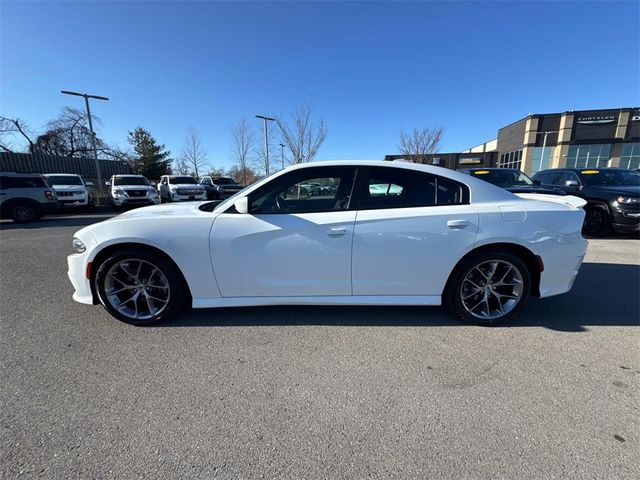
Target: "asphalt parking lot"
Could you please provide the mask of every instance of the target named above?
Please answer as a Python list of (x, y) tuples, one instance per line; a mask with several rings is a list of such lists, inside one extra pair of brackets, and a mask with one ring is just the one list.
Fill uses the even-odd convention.
[(137, 328), (115, 321), (101, 308), (73, 303), (65, 263), (74, 230), (107, 216), (82, 215), (50, 218), (27, 226), (0, 223), (0, 352), (2, 384), (0, 391), (0, 477), (5, 478), (433, 478), (640, 478), (640, 240), (629, 238), (594, 240), (572, 293), (544, 300), (534, 300), (505, 328), (484, 328), (460, 324), (439, 308), (285, 307), (190, 311), (171, 323), (153, 328)]

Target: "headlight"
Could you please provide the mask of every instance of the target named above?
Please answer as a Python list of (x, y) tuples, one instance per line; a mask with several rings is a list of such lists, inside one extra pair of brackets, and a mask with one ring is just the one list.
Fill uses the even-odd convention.
[(113, 191), (113, 195), (116, 196), (120, 196), (125, 195), (125, 191), (121, 189), (114, 189)]
[(640, 198), (638, 197), (632, 197), (618, 196), (616, 199), (617, 203), (622, 204), (636, 204), (640, 203)]
[(172, 185), (171, 187), (170, 185), (170, 190), (171, 192), (175, 192), (177, 189), (177, 187)]
[(158, 192), (152, 189), (150, 190), (149, 191), (149, 196), (157, 196)]
[(79, 239), (75, 237), (74, 237), (72, 241), (72, 249), (74, 253), (81, 253), (85, 252), (86, 248), (86, 247), (83, 242)]

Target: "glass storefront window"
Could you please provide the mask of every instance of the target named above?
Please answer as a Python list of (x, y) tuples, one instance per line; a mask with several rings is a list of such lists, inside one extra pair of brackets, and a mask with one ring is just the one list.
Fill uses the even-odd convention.
[(585, 145), (571, 145), (568, 152), (566, 164), (566, 168), (606, 168), (609, 164), (611, 148), (611, 144), (587, 144)]
[(640, 143), (628, 143), (623, 145), (622, 153), (620, 159), (620, 168), (636, 169), (640, 169)]
[(509, 152), (501, 155), (500, 160), (498, 167), (501, 168), (507, 168), (520, 169), (521, 166), (522, 150), (515, 151)]
[(533, 153), (531, 169), (531, 175), (539, 171), (548, 169), (552, 158), (555, 147), (549, 146), (544, 148), (544, 156), (542, 147), (535, 147)]

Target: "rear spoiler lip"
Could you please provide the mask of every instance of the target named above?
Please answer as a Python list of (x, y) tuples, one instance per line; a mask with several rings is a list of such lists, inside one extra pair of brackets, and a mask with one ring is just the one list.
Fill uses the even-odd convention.
[(587, 201), (580, 197), (569, 195), (562, 196), (549, 194), (523, 193), (516, 193), (517, 196), (524, 199), (541, 201), (564, 204), (576, 209), (584, 207), (587, 203)]

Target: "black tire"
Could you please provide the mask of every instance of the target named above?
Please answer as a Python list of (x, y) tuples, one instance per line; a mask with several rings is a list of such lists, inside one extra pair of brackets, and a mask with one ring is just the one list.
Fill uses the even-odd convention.
[(39, 220), (43, 215), (41, 209), (33, 203), (24, 201), (18, 201), (11, 204), (8, 209), (9, 216), (15, 223), (27, 223)]
[[(531, 287), (531, 274), (525, 263), (516, 255), (510, 252), (494, 251), (496, 252), (487, 252), (472, 256), (459, 263), (452, 273), (443, 294), (443, 303), (453, 313), (465, 322), (481, 325), (496, 325), (502, 323), (517, 313), (524, 305), (530, 293)], [(508, 270), (508, 265), (516, 269), (521, 280), (518, 293), (508, 292), (508, 289), (516, 290), (515, 284), (509, 286), (485, 287), (489, 282), (481, 285), (477, 282), (479, 287), (483, 289), (477, 293), (475, 297), (470, 297), (469, 304), (481, 300), (487, 295), (489, 299), (486, 305), (490, 315), (493, 310), (492, 305), (497, 310), (495, 318), (490, 316), (482, 317), (482, 310), (474, 310), (472, 314), (463, 301), (463, 292), (468, 292), (469, 281), (464, 280), (479, 266), (489, 265), (497, 261), (501, 270), (496, 272), (490, 280), (497, 279)], [(509, 294), (517, 296), (515, 304), (509, 304), (511, 297), (503, 303), (495, 294), (504, 295)], [(503, 314), (499, 313), (508, 303), (508, 311)]]
[(603, 205), (587, 205), (585, 208), (585, 218), (582, 231), (584, 235), (600, 237), (608, 235), (612, 232), (611, 218), (607, 207)]
[[(164, 322), (179, 312), (185, 304), (188, 288), (179, 270), (173, 263), (162, 256), (139, 249), (130, 248), (117, 251), (112, 254), (101, 263), (95, 276), (95, 289), (101, 303), (112, 316), (126, 323), (138, 326), (149, 326)], [(108, 296), (106, 291), (107, 285), (107, 277), (112, 267), (116, 266), (124, 262), (131, 262), (135, 265), (136, 261), (141, 261), (152, 266), (162, 272), (163, 277), (161, 281), (168, 283), (167, 301), (155, 316), (141, 299), (139, 304), (135, 305), (135, 313), (146, 310), (150, 318), (135, 318), (117, 309), (113, 303), (126, 297), (126, 292), (122, 293), (121, 297), (112, 294)], [(158, 277), (152, 277), (156, 279), (147, 278), (145, 282), (158, 282)], [(158, 295), (159, 290), (147, 287), (154, 295)], [(140, 293), (134, 302), (127, 304), (130, 306), (139, 301)], [(120, 302), (121, 307), (128, 302)], [(118, 285), (124, 285), (121, 281)], [(134, 281), (133, 277), (129, 278)]]

